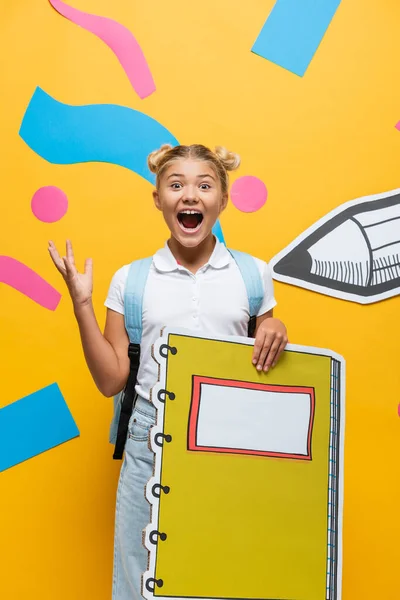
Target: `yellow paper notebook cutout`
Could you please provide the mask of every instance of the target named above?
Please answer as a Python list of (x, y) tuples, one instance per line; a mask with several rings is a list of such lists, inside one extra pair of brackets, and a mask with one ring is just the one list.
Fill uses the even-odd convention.
[(145, 533), (145, 544), (149, 551), (149, 568), (143, 577), (143, 595), (148, 598), (198, 598), (292, 600), (341, 600), (341, 538), (344, 399), (344, 363), (341, 357), (327, 350), (290, 345), (276, 367), (267, 374), (259, 374), (251, 363), (252, 340), (240, 338), (204, 338), (183, 332), (166, 330), (154, 350), (160, 365), (160, 383), (153, 389), (152, 398), (158, 410), (157, 425), (151, 430), (151, 443), (156, 456), (154, 476), (147, 485), (147, 497), (152, 505), (152, 520)]

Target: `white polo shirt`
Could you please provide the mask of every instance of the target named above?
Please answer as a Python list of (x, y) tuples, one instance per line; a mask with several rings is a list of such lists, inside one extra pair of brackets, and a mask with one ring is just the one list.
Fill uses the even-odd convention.
[[(143, 296), (141, 358), (136, 387), (136, 392), (145, 399), (149, 399), (151, 389), (158, 380), (158, 366), (151, 354), (152, 346), (158, 338), (163, 327), (178, 327), (204, 333), (226, 335), (246, 336), (250, 314), (246, 288), (238, 266), (224, 244), (216, 240), (215, 248), (208, 262), (194, 274), (182, 266), (178, 264), (167, 244), (154, 255)], [(112, 280), (106, 301), (105, 306), (124, 315), (124, 291), (130, 265), (126, 265), (117, 271)], [(265, 314), (276, 305), (271, 274), (268, 264), (259, 259), (255, 258), (264, 286), (264, 298), (258, 315)]]

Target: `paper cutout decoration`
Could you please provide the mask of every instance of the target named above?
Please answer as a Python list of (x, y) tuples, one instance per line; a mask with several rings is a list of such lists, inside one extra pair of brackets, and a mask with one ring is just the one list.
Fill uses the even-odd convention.
[(396, 124), (395, 128), (396, 126), (396, 129), (400, 131), (400, 121)]
[(56, 11), (74, 23), (92, 33), (104, 42), (112, 51), (119, 61), (136, 93), (142, 99), (152, 94), (156, 90), (152, 75), (142, 50), (134, 36), (126, 27), (112, 19), (83, 12), (68, 5), (60, 0), (49, 0)]
[(79, 431), (57, 384), (54, 383), (0, 409), (0, 472), (5, 470), (67, 441), (79, 436)]
[[(313, 387), (280, 386), (193, 375), (192, 400), (188, 432), (188, 449), (204, 451), (311, 460), (311, 440), (315, 408), (315, 396)], [(237, 428), (226, 428), (226, 414), (231, 423), (237, 423)], [(270, 404), (260, 403), (261, 393), (270, 400)], [(255, 424), (252, 420), (256, 414), (259, 418)]]
[(400, 188), (386, 193), (364, 197), (345, 203), (327, 214), (304, 232), (270, 261), (274, 279), (338, 298), (365, 304), (372, 303), (400, 294)]
[(340, 0), (277, 0), (269, 16), (252, 48), (253, 52), (299, 76), (303, 76), (309, 65), (340, 3)]
[[(60, 103), (39, 87), (37, 87), (26, 110), (19, 133), (24, 142), (36, 153), (52, 164), (73, 164), (87, 162), (106, 162), (130, 169), (151, 183), (155, 184), (155, 175), (148, 170), (147, 161), (148, 154), (166, 142), (174, 146), (179, 144), (178, 140), (164, 127), (149, 116), (130, 108), (112, 104), (75, 106)], [(224, 239), (219, 220), (213, 230), (218, 239), (224, 244)]]
[(8, 256), (0, 256), (0, 283), (5, 283), (26, 296), (43, 307), (54, 311), (57, 307), (61, 298), (61, 294), (52, 286), (34, 271), (16, 259)]
[(147, 155), (165, 142), (176, 146), (179, 142), (166, 128), (150, 117), (131, 108), (110, 104), (75, 106), (60, 103), (39, 87), (35, 91), (28, 106), (20, 128), (20, 135), (27, 145), (44, 159), (55, 164), (72, 164), (96, 161), (115, 164), (129, 169), (151, 182), (155, 182), (154, 174), (147, 167)]
[(150, 430), (151, 446), (155, 454), (154, 474), (146, 488), (146, 496), (152, 506), (151, 522), (145, 531), (144, 541), (149, 553), (149, 567), (143, 578), (142, 593), (147, 600), (156, 598), (241, 599), (339, 600), (341, 592), (342, 501), (344, 400), (344, 360), (329, 350), (290, 345), (275, 368), (268, 373), (258, 373), (251, 362), (254, 340), (232, 337), (202, 337), (180, 330), (166, 330), (153, 349), (160, 366), (160, 382), (152, 391), (152, 400), (157, 408), (156, 426)]
[(221, 243), (225, 244), (225, 241), (224, 236), (220, 222), (220, 220), (217, 220), (213, 228), (213, 233), (216, 237)]
[(68, 207), (68, 199), (64, 191), (55, 186), (45, 186), (38, 189), (32, 197), (31, 206), (33, 214), (42, 222), (51, 223), (58, 221), (66, 214)]
[(254, 176), (242, 176), (235, 180), (235, 181), (232, 185), (230, 194), (233, 205), (239, 210), (246, 213), (255, 212), (262, 208), (267, 200), (267, 189), (263, 181)]

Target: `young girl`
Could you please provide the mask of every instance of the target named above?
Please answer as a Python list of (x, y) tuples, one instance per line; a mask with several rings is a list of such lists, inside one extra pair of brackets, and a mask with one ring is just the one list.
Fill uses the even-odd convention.
[[(149, 428), (155, 423), (155, 409), (149, 400), (151, 389), (157, 381), (157, 365), (151, 355), (151, 348), (164, 326), (177, 326), (204, 333), (246, 336), (249, 318), (248, 298), (241, 274), (231, 254), (213, 235), (212, 228), (228, 202), (228, 172), (238, 167), (240, 162), (237, 155), (219, 147), (214, 152), (201, 145), (171, 147), (164, 145), (148, 157), (148, 166), (156, 175), (156, 188), (153, 193), (155, 205), (162, 213), (170, 232), (170, 239), (153, 257), (143, 299), (141, 359), (136, 388), (137, 399), (129, 424), (124, 458), (117, 492), (115, 534), (113, 589), (113, 600), (141, 600), (141, 575), (147, 568), (147, 552), (142, 544), (142, 531), (150, 521), (150, 507), (144, 496), (145, 485), (152, 475), (153, 455), (147, 444)], [(107, 314), (104, 334), (100, 331), (92, 305), (92, 261), (86, 260), (83, 274), (77, 271), (71, 244), (68, 240), (66, 256), (61, 259), (53, 242), (48, 243), (51, 258), (68, 286), (80, 332), (85, 358), (98, 389), (109, 398), (124, 389), (129, 374), (128, 337), (124, 322), (124, 291), (129, 265), (122, 267), (113, 277), (106, 302)], [(274, 298), (272, 281), (268, 264), (255, 258), (264, 286), (264, 298), (257, 317), (255, 343), (252, 359), (256, 369), (266, 371), (275, 365), (287, 342), (286, 329), (282, 322), (273, 317)]]

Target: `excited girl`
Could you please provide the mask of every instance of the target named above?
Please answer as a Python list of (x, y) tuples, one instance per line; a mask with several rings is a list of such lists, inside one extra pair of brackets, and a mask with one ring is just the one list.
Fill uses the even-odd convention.
[[(250, 317), (247, 293), (240, 271), (232, 255), (213, 235), (212, 229), (228, 201), (228, 171), (238, 168), (240, 161), (238, 156), (220, 147), (213, 151), (201, 145), (171, 147), (166, 144), (148, 156), (149, 169), (156, 174), (156, 187), (153, 193), (155, 205), (162, 213), (170, 232), (170, 237), (165, 246), (154, 254), (143, 297), (141, 355), (136, 387), (136, 401), (129, 423), (124, 456), (117, 494), (114, 559), (113, 600), (141, 600), (141, 577), (147, 566), (147, 552), (142, 544), (142, 531), (150, 521), (150, 507), (144, 495), (144, 488), (153, 471), (153, 453), (147, 445), (149, 428), (155, 423), (155, 409), (149, 400), (151, 389), (157, 381), (158, 367), (151, 355), (151, 349), (164, 326), (190, 329), (202, 333), (246, 336)], [(92, 305), (92, 261), (87, 259), (83, 275), (77, 271), (71, 244), (68, 240), (66, 256), (61, 259), (53, 243), (49, 242), (49, 253), (68, 286), (80, 332), (85, 357), (92, 376), (99, 390), (108, 397), (118, 394), (126, 385), (130, 369), (128, 353), (129, 340), (124, 321), (124, 291), (130, 265), (123, 266), (113, 277), (106, 302), (107, 314), (104, 333), (99, 329)], [(273, 317), (274, 300), (272, 280), (268, 264), (254, 257), (263, 283), (264, 296), (256, 321), (254, 352), (252, 358), (255, 369), (266, 371), (276, 363), (287, 342), (286, 329), (282, 322)]]

